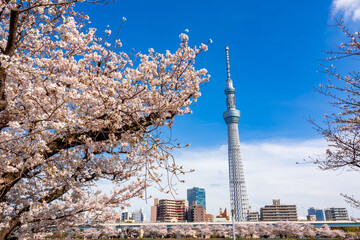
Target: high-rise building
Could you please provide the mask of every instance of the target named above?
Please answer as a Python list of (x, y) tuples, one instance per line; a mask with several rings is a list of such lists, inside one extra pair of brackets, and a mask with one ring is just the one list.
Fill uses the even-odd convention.
[(322, 209), (316, 209), (313, 207), (312, 207), (308, 209), (308, 213), (309, 219), (313, 219), (314, 218), (309, 216), (314, 216), (316, 221), (325, 221), (325, 217), (324, 212)]
[(226, 54), (227, 76), (225, 93), (227, 97), (226, 101), (227, 105), (227, 110), (223, 113), (223, 117), (228, 127), (228, 151), (229, 173), (230, 199), (230, 204), (233, 211), (235, 221), (247, 221), (248, 205), (249, 205), (246, 187), (242, 161), (240, 149), (240, 144), (238, 128), (238, 123), (240, 119), (240, 111), (236, 109), (235, 104), (235, 89), (230, 75), (229, 52), (229, 47), (225, 47)]
[(140, 209), (134, 212), (130, 212), (127, 210), (126, 209), (122, 211), (121, 215), (121, 219), (118, 219), (124, 222), (129, 221), (139, 222), (143, 222), (146, 221), (146, 215), (143, 210), (143, 208), (140, 208)]
[(140, 208), (139, 210), (132, 213), (132, 218), (134, 221), (135, 222), (142, 222), (146, 221), (146, 215), (143, 210), (143, 208)]
[(260, 215), (261, 221), (297, 221), (297, 212), (296, 205), (281, 205), (279, 199), (274, 199), (273, 201), (273, 205), (268, 205), (264, 206), (266, 207), (260, 208)]
[(316, 211), (314, 207), (312, 207), (308, 209), (308, 215), (316, 215)]
[(151, 221), (170, 222), (182, 222), (187, 221), (188, 211), (188, 202), (185, 200), (159, 199), (155, 198), (154, 200), (154, 204), (155, 206), (151, 208)]
[(129, 211), (125, 209), (121, 214), (121, 221), (133, 220), (132, 219), (132, 215)]
[(187, 189), (187, 200), (189, 203), (189, 208), (191, 208), (192, 204), (194, 201), (199, 205), (203, 206), (206, 211), (206, 200), (205, 189), (196, 187), (194, 187), (190, 189)]
[(328, 208), (330, 209), (325, 209), (325, 216), (327, 221), (334, 221), (349, 220), (348, 213), (346, 208)]
[(324, 211), (321, 209), (316, 209), (315, 212), (316, 217), (316, 221), (324, 221), (326, 220), (325, 217)]
[(159, 200), (160, 199), (156, 198), (154, 200), (154, 206), (151, 206), (151, 213), (150, 220), (151, 222), (155, 222), (159, 221), (157, 219), (157, 208), (159, 207), (157, 207), (159, 204)]
[(191, 203), (191, 208), (189, 208), (188, 221), (191, 222), (205, 222), (206, 220), (206, 212), (205, 208), (201, 205), (197, 205), (197, 202), (195, 201), (193, 201), (192, 205)]

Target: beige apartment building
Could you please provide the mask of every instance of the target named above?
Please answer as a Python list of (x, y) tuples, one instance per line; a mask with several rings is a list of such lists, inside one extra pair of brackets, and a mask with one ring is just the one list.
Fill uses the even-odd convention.
[(190, 209), (189, 210), (189, 216), (188, 221), (191, 222), (205, 222), (206, 220), (206, 212), (205, 208), (201, 205), (197, 205), (197, 202), (195, 201), (193, 201)]
[(259, 212), (248, 212), (248, 215), (247, 220), (250, 222), (258, 222), (260, 217), (259, 214)]
[(154, 222), (158, 221), (161, 222), (182, 222), (187, 221), (188, 207), (188, 201), (184, 200), (161, 199), (160, 200), (156, 198), (154, 200), (154, 206), (151, 207), (151, 221)]
[(264, 207), (260, 209), (260, 215), (261, 221), (297, 221), (297, 210), (296, 205), (281, 205), (279, 199), (274, 199), (273, 201), (273, 205), (267, 205)]

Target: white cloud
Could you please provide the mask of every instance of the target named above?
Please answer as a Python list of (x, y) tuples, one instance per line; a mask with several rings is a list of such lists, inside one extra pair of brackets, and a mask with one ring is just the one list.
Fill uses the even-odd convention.
[(358, 0), (333, 0), (333, 3), (334, 13), (337, 14), (339, 13), (344, 14), (345, 19), (349, 19), (353, 21), (359, 21), (360, 19), (360, 1)]
[[(307, 140), (298, 140), (284, 139), (282, 140), (275, 140), (241, 143), (241, 148), (249, 200), (254, 210), (259, 210), (262, 206), (272, 203), (272, 199), (279, 198), (283, 204), (297, 204), (299, 216), (305, 216), (308, 208), (346, 207), (352, 217), (360, 217), (360, 211), (351, 208), (344, 200), (340, 193), (345, 193), (359, 197), (359, 173), (342, 171), (320, 171), (314, 164), (295, 164), (310, 156), (315, 157), (323, 154), (326, 147), (324, 141), (319, 139)], [(184, 176), (185, 183), (177, 185), (178, 191), (177, 199), (186, 199), (186, 189), (197, 186), (206, 189), (207, 213), (218, 214), (220, 207), (229, 208), (229, 197), (227, 151), (227, 145), (201, 149), (184, 149), (174, 154), (178, 163), (189, 169), (197, 170)], [(149, 215), (153, 199), (146, 204), (141, 200), (133, 200), (131, 210), (135, 210), (142, 206)], [(164, 198), (172, 198), (172, 196), (157, 192), (154, 188), (149, 188), (149, 192), (153, 197)]]
[[(246, 181), (250, 203), (257, 211), (261, 207), (267, 204), (271, 204), (273, 198), (280, 198), (283, 203), (288, 204), (294, 204), (298, 205), (299, 215), (305, 215), (308, 207), (313, 207), (323, 208), (335, 206), (344, 206), (348, 208), (349, 214), (360, 216), (360, 212), (356, 211), (346, 204), (340, 193), (345, 193), (357, 195), (359, 186), (357, 179), (359, 177), (357, 173), (351, 172), (329, 172), (320, 171), (314, 164), (296, 164), (296, 162), (302, 162), (310, 156), (315, 157), (324, 153), (326, 146), (323, 140), (316, 139), (302, 141), (285, 139), (283, 140), (277, 140), (258, 142), (242, 143), (241, 146)], [(216, 149), (204, 149), (185, 151), (181, 152), (177, 157), (178, 162), (189, 168), (195, 168), (196, 172), (186, 177), (187, 182), (183, 188), (196, 186), (205, 188), (207, 193), (207, 209), (212, 213), (217, 213), (219, 207), (227, 207), (229, 199), (228, 181), (227, 146), (222, 146)], [(186, 198), (186, 193), (184, 189), (182, 198)]]

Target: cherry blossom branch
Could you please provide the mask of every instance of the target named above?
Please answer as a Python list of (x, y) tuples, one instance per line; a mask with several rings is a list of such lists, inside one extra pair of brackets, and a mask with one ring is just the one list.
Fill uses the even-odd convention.
[[(1, 49), (4, 54), (8, 56), (11, 56), (14, 52), (15, 50), (16, 36), (18, 26), (19, 12), (20, 14), (19, 9), (15, 8), (12, 8), (11, 10), (9, 28), (9, 32), (7, 44), (5, 50)], [(0, 112), (1, 112), (6, 109), (7, 103), (5, 93), (5, 88), (6, 72), (0, 64)], [(6, 125), (7, 123), (7, 118), (4, 117), (6, 116), (0, 116), (1, 118), (0, 124), (2, 125)]]
[[(200, 51), (206, 50), (207, 46), (188, 48), (188, 35), (181, 34), (180, 48), (174, 53), (159, 54), (150, 49), (148, 54), (136, 54), (132, 60), (128, 54), (116, 51), (109, 44), (96, 37), (96, 29), (86, 28), (87, 16), (76, 12), (72, 5), (75, 1), (65, 0), (67, 5), (45, 5), (61, 1), (9, 0), (0, 16), (0, 35), (8, 38), (0, 42), (2, 48), (0, 74), (5, 80), (3, 87), (7, 104), (0, 113), (0, 218), (1, 240), (17, 235), (28, 236), (33, 231), (41, 231), (47, 225), (70, 226), (78, 220), (75, 209), (89, 210), (93, 218), (99, 220), (109, 216), (112, 207), (125, 206), (128, 199), (142, 194), (145, 187), (160, 180), (159, 167), (174, 175), (186, 172), (171, 159), (170, 150), (181, 148), (164, 139), (161, 127), (166, 126), (171, 127), (175, 115), (191, 114), (190, 105), (200, 96), (199, 87), (210, 78), (205, 69), (195, 70), (194, 59)], [(91, 192), (99, 179), (112, 181), (115, 191), (110, 195)], [(15, 6), (22, 11), (17, 20), (17, 31), (12, 27), (15, 14), (6, 6)], [(4, 51), (14, 54), (10, 58)], [(28, 206), (32, 207), (19, 215)]]

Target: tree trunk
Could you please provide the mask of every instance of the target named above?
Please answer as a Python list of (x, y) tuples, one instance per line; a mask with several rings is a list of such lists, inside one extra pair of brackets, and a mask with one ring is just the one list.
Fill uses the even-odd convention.
[(15, 219), (10, 222), (10, 227), (6, 227), (1, 230), (0, 231), (0, 240), (5, 240), (9, 239), (11, 234), (16, 228), (16, 227), (20, 226), (20, 215), (18, 215)]

